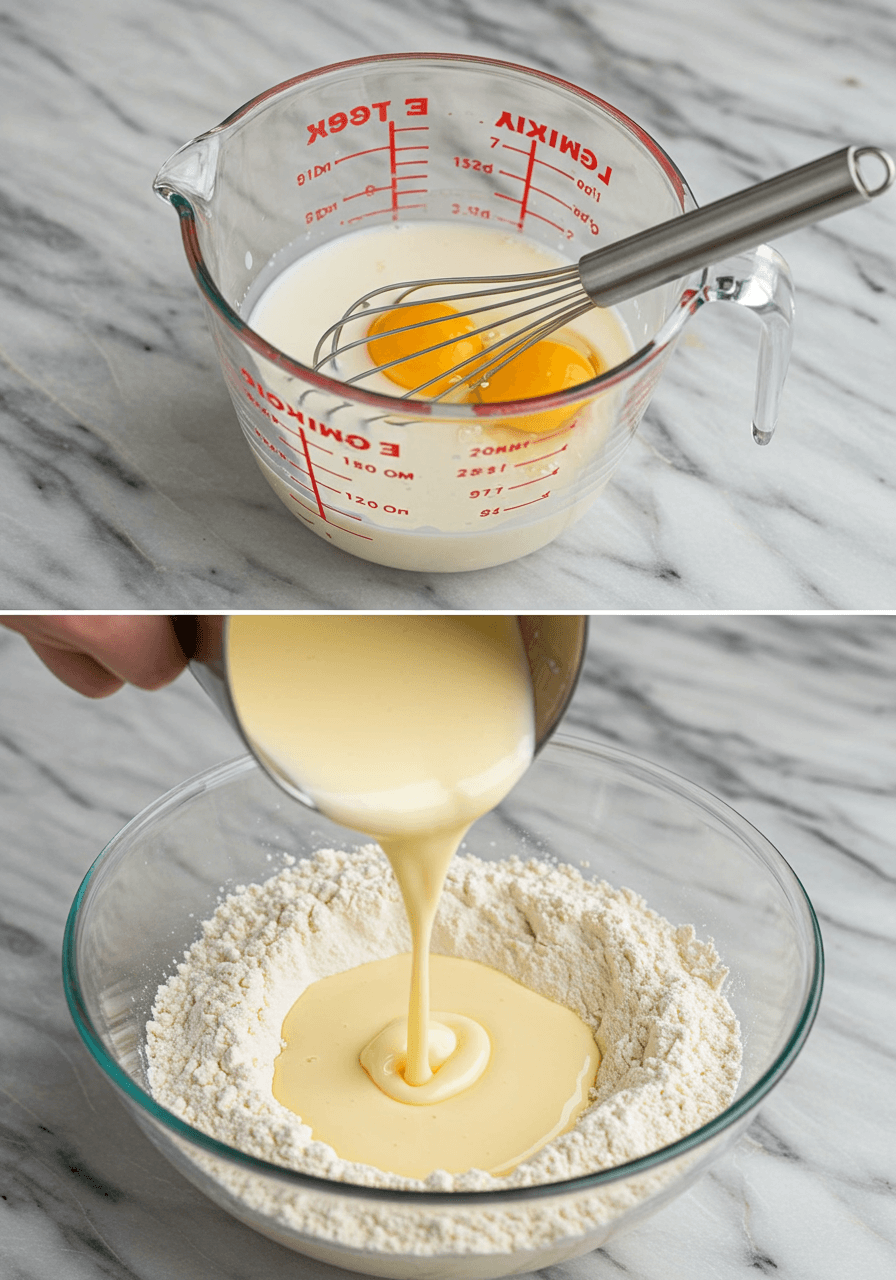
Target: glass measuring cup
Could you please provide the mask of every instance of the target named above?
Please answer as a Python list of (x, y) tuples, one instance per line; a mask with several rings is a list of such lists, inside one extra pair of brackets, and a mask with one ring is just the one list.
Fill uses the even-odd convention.
[[(203, 297), (225, 378), (243, 433), (263, 474), (290, 510), (319, 536), (363, 559), (412, 570), (445, 571), (482, 568), (512, 560), (542, 547), (583, 515), (617, 467), (687, 319), (708, 302), (732, 301), (755, 312), (762, 325), (753, 431), (758, 443), (770, 440), (790, 354), (793, 285), (785, 261), (767, 245), (635, 298), (616, 308), (629, 340), (606, 372), (570, 390), (512, 403), (453, 405), (405, 400), (337, 381), (273, 346), (246, 319), (263, 291), (295, 260), (362, 228), (411, 221), (501, 228), (574, 261), (585, 252), (697, 207), (677, 167), (641, 128), (609, 104), (553, 76), (481, 57), (403, 54), (359, 59), (314, 71), (271, 89), (177, 152), (156, 175), (155, 188), (179, 213), (185, 251)], [(323, 332), (332, 321), (322, 297), (308, 298)]]

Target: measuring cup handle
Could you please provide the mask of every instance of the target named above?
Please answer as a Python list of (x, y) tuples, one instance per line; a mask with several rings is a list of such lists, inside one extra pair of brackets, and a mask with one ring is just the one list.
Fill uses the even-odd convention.
[(704, 302), (734, 302), (751, 310), (762, 324), (758, 362), (752, 430), (754, 441), (760, 445), (769, 444), (775, 429), (791, 351), (794, 310), (794, 284), (788, 264), (778, 252), (767, 245), (760, 245), (757, 249), (739, 254), (709, 269), (702, 293)]

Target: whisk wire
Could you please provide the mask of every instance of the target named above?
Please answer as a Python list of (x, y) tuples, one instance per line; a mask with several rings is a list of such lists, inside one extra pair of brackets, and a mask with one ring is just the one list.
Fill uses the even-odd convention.
[[(507, 284), (508, 288), (501, 292), (511, 292), (528, 288), (537, 281), (552, 279), (578, 280), (579, 274), (577, 264), (568, 264), (560, 267), (524, 273), (482, 276), (457, 276), (394, 282), (390, 285), (380, 286), (357, 299), (344, 315), (349, 316), (356, 310), (365, 308), (370, 299), (382, 294), (404, 291), (402, 297), (417, 289), (471, 284), (478, 285), (487, 283), (489, 287), (481, 292), (485, 295), (494, 294), (494, 284)], [(472, 294), (459, 296), (477, 296)]]
[[(494, 296), (493, 281), (514, 281), (505, 292), (510, 292), (531, 287), (528, 275), (524, 284), (520, 284), (521, 276), (495, 277), (454, 277), (395, 282), (386, 286), (380, 286), (356, 299), (337, 321), (326, 329), (316, 345), (312, 364), (316, 368), (328, 358), (320, 359), (320, 351), (325, 341), (331, 334), (335, 334), (333, 346), (337, 346), (342, 327), (353, 320), (384, 313), (394, 309), (414, 291), (424, 288), (437, 288), (461, 284), (489, 282), (489, 288), (476, 294), (465, 292), (453, 295), (439, 295), (438, 301), (461, 301), (468, 297), (481, 296)], [(397, 294), (387, 305), (379, 307), (369, 307), (370, 300), (383, 294)], [(530, 274), (539, 278), (561, 272), (566, 273), (571, 269), (564, 267), (550, 273), (544, 272)]]
[[(529, 289), (535, 284), (554, 279), (557, 283), (550, 287), (556, 289), (565, 287), (572, 282), (580, 283), (578, 266), (572, 265), (544, 271), (504, 276), (447, 277), (410, 282), (402, 282), (397, 285), (382, 287), (365, 297), (395, 289), (403, 290), (395, 300), (398, 305), (413, 292), (422, 288), (439, 288), (461, 284), (487, 284), (488, 288), (481, 290), (473, 290), (454, 295), (439, 294), (437, 301), (455, 301), (486, 296), (494, 297), (497, 292), (504, 295)], [(496, 291), (495, 286), (500, 284), (507, 286)], [(348, 314), (358, 306), (357, 300), (353, 305)]]
[[(363, 345), (370, 339), (366, 336), (339, 345), (342, 331), (352, 321), (388, 313), (405, 304), (403, 300), (416, 290), (442, 284), (442, 281), (402, 282), (372, 291), (359, 300), (321, 335), (314, 352), (313, 367), (316, 371), (345, 352)], [(560, 268), (553, 272), (532, 273), (525, 284), (518, 283), (497, 293), (494, 287), (479, 291), (468, 291), (451, 295), (440, 295), (425, 301), (452, 302), (487, 297), (492, 300), (486, 305), (466, 308), (463, 313), (467, 316), (501, 310), (507, 306), (506, 294), (530, 291), (514, 301), (521, 304), (560, 293), (574, 285), (574, 290), (563, 297), (584, 297), (576, 268)], [(422, 328), (443, 322), (446, 317), (433, 317), (377, 333), (376, 338), (392, 336), (413, 329)], [(365, 305), (370, 298), (397, 290), (398, 294), (387, 306), (370, 307)], [(556, 282), (540, 289), (533, 289), (534, 279), (561, 276)], [(414, 353), (425, 354), (450, 344), (457, 339), (449, 339)], [(321, 349), (332, 334), (331, 351), (321, 358)], [(481, 282), (484, 277), (467, 277), (450, 283)], [(488, 331), (493, 325), (486, 325), (463, 336), (468, 337)], [(521, 280), (519, 277), (486, 277), (490, 281)], [(390, 367), (401, 360), (379, 367)]]
[[(552, 312), (537, 326), (529, 325), (502, 338), (486, 351), (457, 364), (447, 374), (460, 373), (463, 369), (462, 383), (480, 385), (486, 383), (488, 379), (531, 347), (589, 310), (591, 304), (579, 303), (575, 306)], [(433, 401), (442, 400), (456, 390), (456, 386), (431, 397)], [(429, 383), (407, 393), (404, 398), (415, 398)], [(472, 369), (465, 368), (483, 356), (487, 357), (483, 363)]]
[[(580, 315), (592, 305), (580, 288), (569, 291), (568, 282), (561, 285), (556, 284), (547, 289), (532, 292), (519, 301), (527, 302), (558, 294), (561, 288), (566, 290), (559, 299), (553, 296), (552, 302), (540, 301), (523, 311), (514, 313), (514, 322), (544, 312), (546, 307), (561, 302), (561, 308), (553, 310), (540, 324), (551, 323), (545, 332), (549, 332), (566, 321), (551, 318), (566, 313), (568, 303), (575, 303), (574, 315)], [(346, 352), (365, 344), (371, 339), (367, 336), (337, 346), (342, 327), (349, 321), (344, 317), (336, 328), (333, 350), (322, 359), (318, 359), (320, 343), (315, 354), (315, 370)], [(458, 372), (485, 353), (478, 352), (446, 370), (442, 370), (401, 398), (414, 398), (435, 383)], [(346, 385), (351, 385), (378, 372), (383, 372), (405, 362), (409, 357), (402, 355), (344, 379)], [(375, 340), (444, 322), (445, 317), (435, 317), (383, 331), (375, 335)], [(455, 336), (415, 350), (414, 358), (432, 353), (456, 344), (459, 339)], [(470, 315), (503, 309), (505, 304), (498, 300), (487, 306), (470, 309), (463, 314)], [(467, 339), (491, 332), (494, 328), (493, 321), (466, 332), (462, 337)], [(388, 313), (394, 306), (368, 309), (363, 315)], [(501, 338), (489, 350), (489, 354), (503, 346), (508, 338)], [(433, 399), (441, 399), (454, 388), (448, 388)]]
[[(455, 374), (459, 375), (460, 380), (450, 387), (428, 398), (434, 401), (442, 400), (458, 390), (462, 384), (481, 383), (486, 375), (491, 375), (546, 336), (579, 316), (589, 309), (590, 304), (579, 302), (574, 306), (561, 308), (549, 313), (536, 327), (530, 324), (500, 338), (489, 348), (463, 360), (407, 393), (401, 399), (415, 399), (431, 385)], [(475, 364), (485, 356), (483, 363)]]

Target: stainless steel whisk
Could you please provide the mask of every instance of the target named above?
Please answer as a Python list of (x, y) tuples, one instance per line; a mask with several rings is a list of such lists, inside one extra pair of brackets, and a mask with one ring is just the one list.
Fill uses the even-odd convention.
[[(428, 398), (438, 400), (487, 382), (489, 377), (528, 348), (596, 306), (606, 308), (761, 243), (770, 235), (783, 234), (856, 206), (888, 190), (896, 176), (896, 165), (887, 153), (873, 146), (849, 146), (815, 161), (584, 255), (577, 264), (519, 275), (475, 276), (405, 281), (378, 288), (362, 296), (322, 336), (313, 355), (316, 371), (370, 340), (367, 336), (341, 343), (342, 332), (351, 322), (418, 305), (421, 299), (404, 300), (422, 290), (434, 291), (428, 300), (463, 305), (457, 309), (463, 317), (493, 317), (463, 335), (466, 339), (491, 332), (499, 320), (504, 332), (482, 350), (404, 394), (403, 399), (419, 399), (432, 384), (457, 375), (456, 384)], [(883, 179), (872, 187), (861, 174), (859, 163), (864, 156), (875, 156), (884, 166)], [(379, 339), (445, 322), (435, 317), (376, 332)], [(352, 384), (413, 357), (403, 356), (342, 380)], [(453, 345), (456, 336), (413, 351), (414, 358)], [(395, 295), (387, 305), (371, 305), (372, 300), (387, 294)], [(321, 354), (329, 338), (331, 350)], [(508, 325), (523, 324), (509, 333)]]

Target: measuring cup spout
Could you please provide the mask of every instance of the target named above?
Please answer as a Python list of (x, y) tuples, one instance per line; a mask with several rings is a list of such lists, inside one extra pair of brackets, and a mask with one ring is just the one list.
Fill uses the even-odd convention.
[(191, 202), (208, 204), (214, 195), (221, 139), (218, 131), (211, 131), (197, 137), (175, 152), (161, 168), (154, 179), (153, 188), (162, 199), (171, 201), (172, 195), (179, 195)]

